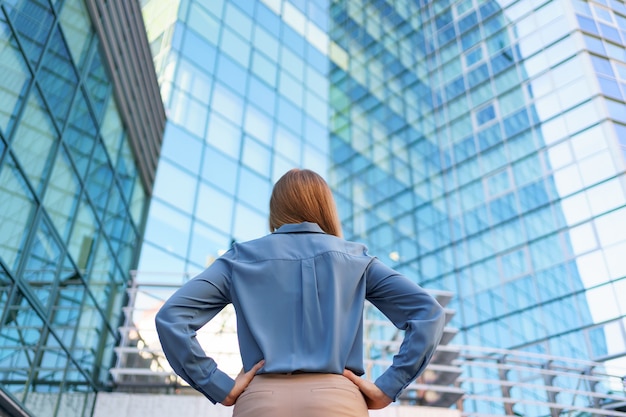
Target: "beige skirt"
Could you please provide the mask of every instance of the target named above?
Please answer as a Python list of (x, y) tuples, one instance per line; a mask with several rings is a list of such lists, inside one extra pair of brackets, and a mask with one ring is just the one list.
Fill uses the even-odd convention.
[(234, 407), (233, 417), (330, 417), (368, 417), (367, 407), (362, 395), (356, 385), (342, 375), (305, 373), (292, 375), (278, 374), (264, 374), (255, 376), (251, 383), (238, 399)]

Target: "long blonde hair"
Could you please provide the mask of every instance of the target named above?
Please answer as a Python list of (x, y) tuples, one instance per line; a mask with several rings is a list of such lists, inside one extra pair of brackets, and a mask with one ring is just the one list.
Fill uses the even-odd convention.
[(274, 186), (270, 200), (269, 228), (271, 232), (286, 224), (308, 222), (317, 223), (325, 233), (341, 237), (342, 233), (341, 226), (332, 192), (324, 179), (318, 174), (310, 170), (294, 168), (283, 175)]

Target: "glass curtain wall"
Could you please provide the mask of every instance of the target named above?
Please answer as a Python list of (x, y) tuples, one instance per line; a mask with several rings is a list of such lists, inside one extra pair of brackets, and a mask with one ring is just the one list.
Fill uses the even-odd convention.
[[(372, 1), (348, 0), (333, 2), (330, 9), (331, 184), (336, 191), (347, 239), (364, 240), (372, 251), (426, 287), (442, 289), (458, 294), (450, 305), (457, 312), (451, 324), (461, 330), (454, 343), (596, 360), (625, 368), (626, 340), (626, 264), (622, 255), (626, 249), (626, 77), (626, 9), (623, 2), (451, 0), (425, 1)], [(463, 403), (464, 410), (496, 414), (505, 413), (504, 404)], [(548, 415), (551, 411), (538, 405), (516, 405), (513, 411), (525, 415)], [(546, 401), (548, 394), (514, 387), (510, 396)], [(482, 383), (465, 383), (463, 389), (499, 397), (503, 393)], [(370, 340), (388, 340), (394, 337), (395, 328), (371, 328)], [(373, 345), (367, 355), (372, 359), (389, 359), (389, 354)], [(573, 393), (562, 392), (557, 395), (565, 404), (579, 401)], [(497, 370), (465, 377), (499, 379)], [(508, 379), (523, 380), (524, 376), (510, 371)], [(375, 377), (380, 371), (375, 364), (370, 371)]]
[[(269, 199), (273, 183), (285, 172), (294, 167), (312, 168), (324, 176), (328, 166), (328, 63), (327, 50), (328, 0), (290, 1), (213, 0), (172, 2), (151, 0), (142, 2), (142, 9), (168, 119), (148, 217), (144, 242), (135, 281), (140, 286), (150, 284), (180, 284), (182, 274), (188, 278), (194, 276), (230, 247), (232, 242), (249, 240), (269, 233), (268, 221)], [(225, 349), (235, 353), (218, 362), (226, 372), (238, 373), (241, 365), (234, 345)], [(135, 308), (154, 312), (164, 300), (160, 297), (137, 298)], [(151, 322), (147, 328), (139, 331), (143, 344), (158, 344)], [(231, 327), (232, 313), (227, 311), (220, 317), (226, 323), (216, 326), (218, 332)], [(206, 346), (208, 350), (224, 351), (222, 347)]]
[(125, 285), (136, 257), (136, 247), (141, 231), (146, 197), (112, 93), (111, 83), (83, 0), (0, 1), (0, 172), (0, 388), (34, 416), (90, 416), (96, 390), (106, 386), (116, 340)]

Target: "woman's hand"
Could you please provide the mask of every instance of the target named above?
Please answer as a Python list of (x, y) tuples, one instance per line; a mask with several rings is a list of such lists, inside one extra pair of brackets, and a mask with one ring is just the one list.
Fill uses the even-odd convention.
[(226, 397), (221, 403), (226, 406), (230, 406), (234, 405), (238, 398), (248, 386), (254, 377), (256, 373), (264, 364), (264, 360), (261, 360), (252, 367), (249, 371), (244, 373), (243, 367), (235, 380), (235, 384), (230, 392)]
[(349, 370), (345, 369), (342, 375), (352, 381), (360, 390), (366, 402), (368, 409), (376, 410), (377, 409), (381, 409), (387, 406), (392, 402), (392, 398), (389, 397), (373, 383), (367, 380), (361, 378)]

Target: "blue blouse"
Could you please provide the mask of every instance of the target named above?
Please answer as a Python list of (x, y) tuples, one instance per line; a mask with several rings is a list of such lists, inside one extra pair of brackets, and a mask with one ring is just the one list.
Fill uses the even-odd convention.
[(196, 332), (231, 302), (235, 307), (237, 321), (237, 331), (244, 370), (248, 370), (263, 358), (265, 363), (258, 373), (287, 373), (297, 371), (342, 374), (345, 367), (358, 375), (363, 375), (363, 321), (364, 299), (370, 300), (397, 328), (405, 331), (404, 338), (391, 366), (373, 382), (393, 400), (424, 370), (441, 338), (444, 325), (444, 311), (434, 298), (413, 282), (368, 254), (366, 246), (326, 234), (315, 223), (286, 224), (271, 234), (249, 242), (234, 244), (232, 248), (196, 277), (185, 284), (168, 299), (156, 316), (156, 326), (164, 352), (174, 371), (193, 387), (214, 403), (223, 401), (234, 385), (234, 380), (218, 368), (214, 360), (207, 356), (195, 338)]

